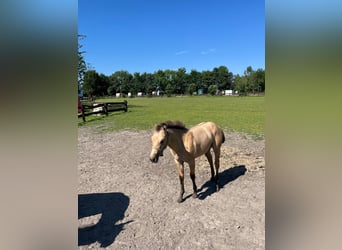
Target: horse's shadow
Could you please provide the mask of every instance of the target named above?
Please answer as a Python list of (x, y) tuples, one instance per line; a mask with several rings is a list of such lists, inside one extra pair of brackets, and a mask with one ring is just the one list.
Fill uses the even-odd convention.
[[(225, 185), (243, 175), (244, 175), (247, 170), (245, 166), (243, 165), (238, 165), (240, 166), (235, 166), (231, 168), (227, 169), (220, 173), (219, 174), (219, 185), (220, 189), (224, 187)], [(214, 181), (208, 180), (207, 182), (203, 184), (201, 188), (198, 191), (198, 199), (203, 200), (212, 194), (216, 192), (216, 186)]]
[(129, 204), (129, 197), (121, 193), (96, 193), (92, 194), (78, 194), (78, 219), (94, 215), (101, 214), (101, 218), (97, 223), (78, 228), (78, 245), (88, 245), (98, 241), (101, 245), (101, 247), (106, 247), (112, 244), (117, 236), (126, 224), (130, 223), (132, 221), (116, 225), (116, 222), (124, 218), (124, 214)]

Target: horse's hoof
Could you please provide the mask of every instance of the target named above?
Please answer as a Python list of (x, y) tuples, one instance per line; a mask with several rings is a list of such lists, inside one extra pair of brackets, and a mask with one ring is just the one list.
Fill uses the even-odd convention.
[(178, 203), (182, 203), (184, 201), (182, 197), (178, 198), (177, 201)]
[(198, 198), (197, 193), (193, 193), (192, 198), (197, 198), (197, 196)]

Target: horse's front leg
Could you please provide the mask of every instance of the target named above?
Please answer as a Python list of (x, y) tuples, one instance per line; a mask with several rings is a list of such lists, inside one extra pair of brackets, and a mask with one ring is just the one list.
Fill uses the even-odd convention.
[(197, 187), (195, 181), (195, 160), (193, 160), (189, 162), (190, 172), (190, 176), (192, 181), (193, 187), (193, 193), (192, 197), (195, 198), (197, 198)]
[(184, 162), (180, 162), (177, 160), (175, 160), (178, 172), (180, 183), (180, 187), (181, 189), (179, 197), (177, 200), (180, 204), (183, 200), (183, 195), (185, 191), (184, 188)]

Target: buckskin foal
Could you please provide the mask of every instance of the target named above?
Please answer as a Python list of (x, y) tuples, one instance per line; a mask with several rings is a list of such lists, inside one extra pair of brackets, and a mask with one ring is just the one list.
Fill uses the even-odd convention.
[[(222, 143), (225, 141), (225, 136), (221, 128), (219, 128), (214, 122), (203, 122), (189, 129), (187, 129), (183, 123), (179, 121), (167, 121), (154, 126), (152, 138), (152, 149), (150, 155), (150, 159), (153, 163), (157, 163), (160, 155), (162, 157), (164, 149), (168, 146), (176, 164), (179, 176), (181, 189), (180, 195), (177, 201), (182, 202), (183, 201), (184, 187), (184, 162), (188, 162), (190, 169), (190, 175), (193, 186), (193, 197), (197, 198), (197, 187), (195, 181), (195, 158), (205, 154), (211, 169), (211, 181), (215, 180), (216, 190), (219, 190), (218, 180), (220, 151)], [(215, 162), (216, 176), (214, 172), (212, 155), (210, 151), (212, 147), (215, 157)]]

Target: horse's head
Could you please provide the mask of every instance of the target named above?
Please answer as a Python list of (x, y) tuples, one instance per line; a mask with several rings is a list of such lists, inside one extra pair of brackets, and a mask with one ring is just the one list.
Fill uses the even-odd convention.
[(159, 158), (159, 156), (163, 156), (163, 152), (166, 147), (167, 147), (168, 141), (168, 137), (167, 126), (164, 124), (159, 124), (161, 125), (156, 125), (154, 128), (153, 134), (151, 138), (152, 144), (152, 149), (150, 155), (150, 159), (153, 163), (157, 163)]

